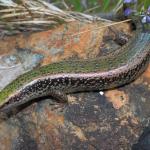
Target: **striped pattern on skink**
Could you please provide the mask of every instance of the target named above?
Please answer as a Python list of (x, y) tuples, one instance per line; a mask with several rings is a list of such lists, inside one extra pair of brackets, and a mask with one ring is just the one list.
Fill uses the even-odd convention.
[(38, 97), (49, 95), (55, 97), (61, 101), (67, 100), (66, 94), (74, 92), (83, 91), (88, 91), (108, 89), (116, 87), (123, 85), (132, 81), (136, 78), (144, 71), (146, 67), (149, 62), (150, 54), (150, 33), (143, 33), (139, 32), (131, 41), (120, 49), (115, 52), (105, 56), (95, 59), (91, 59), (80, 61), (82, 60), (76, 61), (65, 61), (48, 65), (35, 70), (30, 71), (22, 75), (15, 80), (3, 89), (0, 93), (0, 107), (1, 105), (0, 111), (5, 112), (17, 106), (25, 103)]

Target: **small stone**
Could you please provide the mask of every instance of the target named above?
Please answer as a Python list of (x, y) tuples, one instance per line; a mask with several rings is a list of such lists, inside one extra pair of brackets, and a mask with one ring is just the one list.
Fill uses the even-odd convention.
[(99, 95), (104, 95), (104, 92), (102, 91), (98, 92), (101, 94)]

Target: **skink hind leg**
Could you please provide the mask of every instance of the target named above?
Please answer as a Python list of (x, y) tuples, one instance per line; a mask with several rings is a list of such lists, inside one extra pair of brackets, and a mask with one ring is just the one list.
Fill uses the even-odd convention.
[(10, 117), (18, 113), (19, 111), (20, 110), (15, 107), (17, 106), (11, 106), (7, 108), (4, 108), (0, 109), (0, 121), (9, 119)]
[(53, 97), (55, 99), (59, 101), (59, 102), (68, 103), (68, 98), (66, 94), (60, 91), (56, 90), (52, 90), (49, 95)]
[(8, 108), (4, 109), (6, 108), (0, 110), (0, 122), (6, 120), (7, 120), (12, 116), (18, 113), (19, 112), (16, 108), (10, 109), (9, 108), (7, 109)]
[[(16, 114), (21, 110), (26, 107), (23, 106), (30, 106), (25, 104), (27, 104), (27, 103), (31, 101), (34, 102), (34, 98), (32, 99), (30, 99), (26, 98), (29, 100), (22, 100), (22, 102), (20, 98), (20, 101), (13, 103), (11, 103), (5, 106), (0, 108), (0, 120), (6, 120), (11, 116)], [(51, 92), (50, 90), (48, 94), (47, 92), (47, 96), (51, 96), (59, 102), (62, 103), (68, 103), (68, 98), (66, 94), (60, 91), (56, 90), (51, 90)], [(43, 97), (41, 93), (41, 97), (39, 94), (37, 97), (35, 95), (35, 99), (38, 98)]]
[(9, 118), (8, 114), (2, 111), (0, 111), (0, 122), (4, 120), (7, 120)]

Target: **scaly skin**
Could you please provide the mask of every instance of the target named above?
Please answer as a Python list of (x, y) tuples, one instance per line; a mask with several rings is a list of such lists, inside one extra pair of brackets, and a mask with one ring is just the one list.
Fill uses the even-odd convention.
[(0, 93), (0, 112), (7, 112), (13, 108), (15, 108), (20, 105), (39, 97), (50, 95), (57, 99), (61, 101), (67, 100), (66, 94), (74, 92), (83, 91), (89, 91), (109, 89), (123, 85), (132, 81), (140, 75), (144, 71), (146, 67), (149, 62), (150, 54), (150, 33), (145, 33), (137, 32), (131, 41), (129, 42), (120, 49), (116, 50), (116, 51), (105, 56), (95, 59), (84, 60), (74, 61), (65, 61), (48, 65), (28, 72), (22, 75), (15, 80), (3, 89)]

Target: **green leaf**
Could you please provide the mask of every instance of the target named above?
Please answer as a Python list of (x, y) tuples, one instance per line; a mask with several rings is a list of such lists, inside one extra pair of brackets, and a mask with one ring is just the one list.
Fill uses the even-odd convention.
[(103, 11), (105, 11), (108, 7), (109, 6), (110, 0), (104, 0), (103, 5)]
[(70, 1), (70, 2), (74, 7), (75, 11), (82, 11), (82, 7), (80, 3), (80, 0), (73, 0), (75, 1)]
[(150, 1), (148, 0), (144, 0), (144, 8), (147, 9), (150, 5)]

